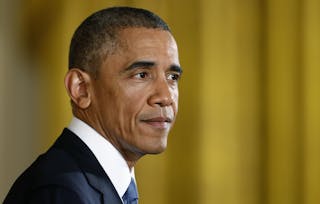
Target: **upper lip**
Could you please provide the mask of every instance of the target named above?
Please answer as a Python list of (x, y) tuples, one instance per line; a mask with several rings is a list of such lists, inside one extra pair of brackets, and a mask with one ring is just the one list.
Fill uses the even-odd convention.
[(172, 119), (168, 117), (154, 117), (152, 118), (144, 119), (141, 121), (148, 122), (164, 122), (171, 123), (172, 121)]

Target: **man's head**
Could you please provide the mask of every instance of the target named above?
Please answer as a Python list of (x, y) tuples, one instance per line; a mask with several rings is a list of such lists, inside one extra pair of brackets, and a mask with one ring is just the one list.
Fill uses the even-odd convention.
[(83, 22), (76, 30), (71, 41), (69, 53), (69, 68), (77, 67), (97, 75), (102, 62), (108, 55), (113, 53), (117, 47), (119, 42), (119, 38), (118, 33), (125, 28), (146, 28), (163, 30), (171, 32), (168, 25), (158, 16), (146, 10), (137, 8), (125, 7), (113, 7), (99, 11), (93, 14), (83, 21)]
[(80, 26), (75, 33), (70, 46), (69, 69), (65, 79), (65, 84), (73, 105), (73, 111), (74, 115), (87, 123), (112, 143), (121, 153), (130, 165), (145, 154), (161, 153), (166, 147), (168, 133), (175, 120), (178, 108), (178, 82), (182, 71), (179, 64), (177, 45), (167, 25), (157, 16), (146, 10), (124, 7), (118, 7), (100, 11), (87, 18)]

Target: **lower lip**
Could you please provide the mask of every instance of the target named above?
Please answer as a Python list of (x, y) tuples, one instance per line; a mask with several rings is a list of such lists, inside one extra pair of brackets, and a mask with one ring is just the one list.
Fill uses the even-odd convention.
[(170, 124), (167, 122), (153, 122), (145, 121), (143, 122), (155, 128), (160, 129), (165, 129), (169, 128)]

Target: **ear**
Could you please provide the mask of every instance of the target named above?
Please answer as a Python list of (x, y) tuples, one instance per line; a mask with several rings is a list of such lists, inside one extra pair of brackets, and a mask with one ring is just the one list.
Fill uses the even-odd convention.
[(77, 68), (71, 68), (67, 73), (64, 80), (65, 86), (69, 96), (76, 106), (77, 105), (80, 109), (85, 109), (89, 107), (91, 103), (91, 97), (90, 88), (91, 78), (89, 74)]

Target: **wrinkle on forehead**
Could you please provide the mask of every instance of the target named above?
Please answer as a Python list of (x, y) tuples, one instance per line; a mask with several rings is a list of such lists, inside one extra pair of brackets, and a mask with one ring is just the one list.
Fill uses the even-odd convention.
[[(169, 31), (164, 30), (160, 29), (146, 28), (127, 28), (120, 31), (119, 30), (119, 35), (118, 39), (119, 43), (118, 46), (124, 50), (127, 50), (131, 48), (131, 46), (135, 48), (141, 46), (147, 46), (145, 45), (152, 47), (157, 46), (162, 47), (162, 48), (166, 46), (169, 48), (168, 50), (175, 52), (177, 51), (177, 46), (175, 41), (173, 37)], [(136, 43), (138, 43), (142, 42), (143, 40), (144, 45), (136, 45)], [(159, 33), (163, 37), (159, 38)]]
[(120, 69), (124, 69), (134, 62), (139, 62), (141, 61), (146, 62), (151, 62), (155, 64), (164, 66), (169, 67), (174, 65), (176, 66), (180, 66), (178, 56), (178, 52), (176, 43), (173, 37), (170, 32), (159, 29), (141, 28), (127, 28), (119, 31), (117, 39), (117, 46), (114, 50), (114, 52), (107, 57), (103, 63), (102, 67), (104, 67), (108, 69), (114, 67), (123, 67)]

